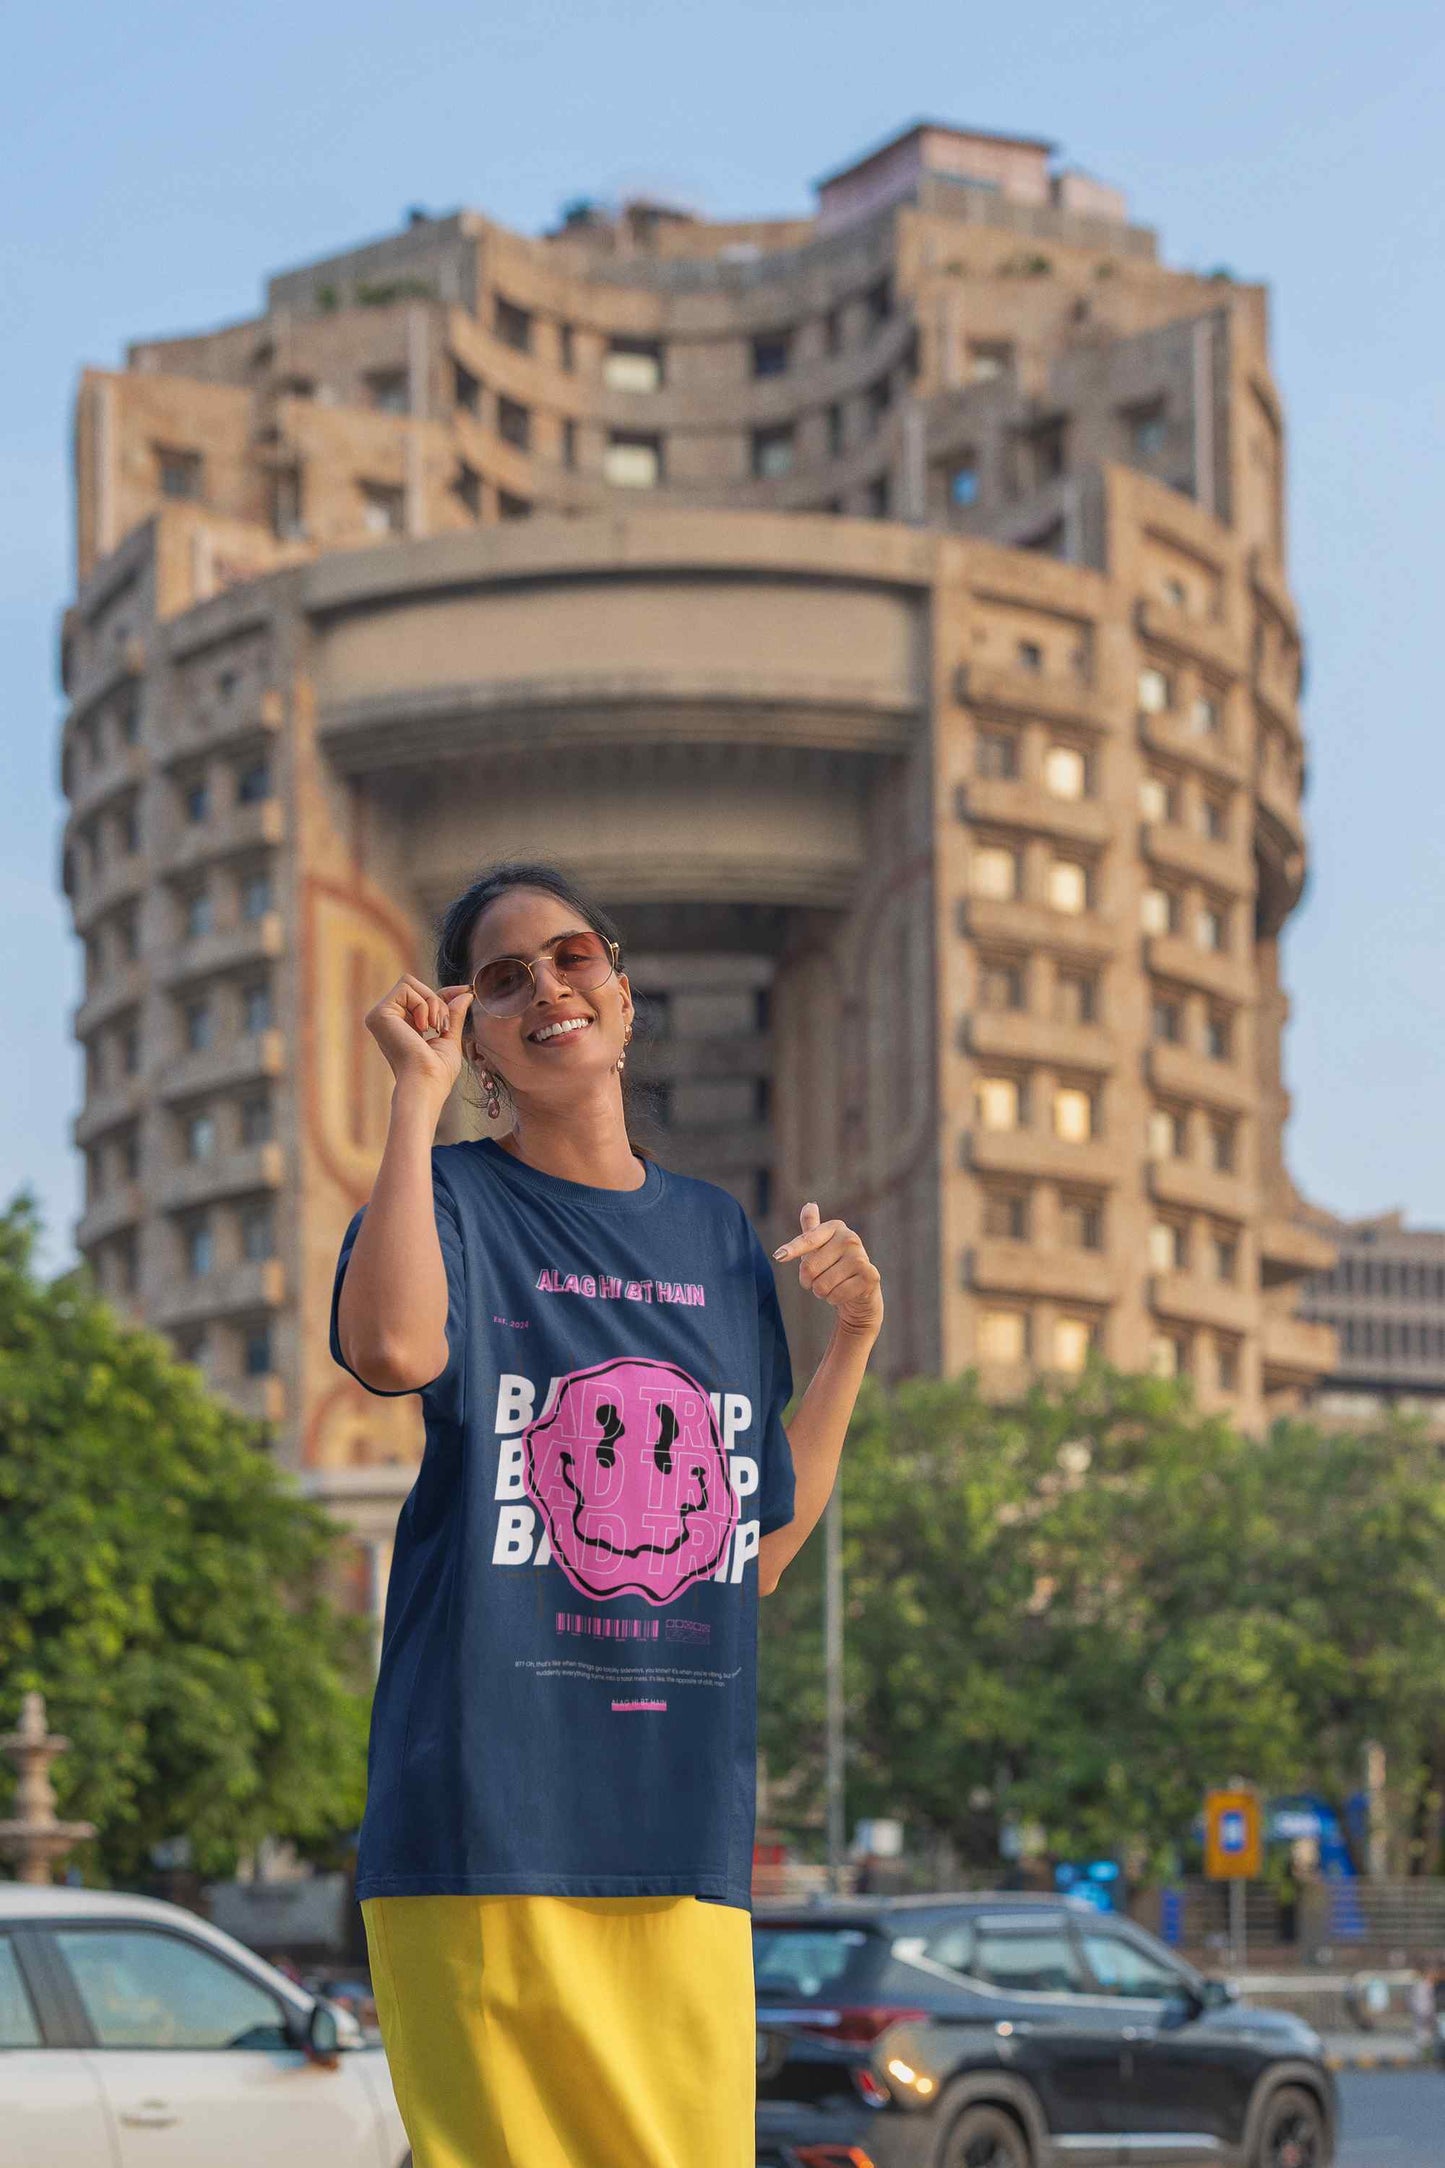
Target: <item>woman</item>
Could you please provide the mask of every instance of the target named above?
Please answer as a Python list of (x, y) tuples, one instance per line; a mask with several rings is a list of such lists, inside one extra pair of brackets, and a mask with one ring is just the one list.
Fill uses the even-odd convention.
[[(750, 1883), (754, 1812), (756, 1595), (771, 1590), (822, 1514), (883, 1308), (878, 1274), (855, 1231), (804, 1203), (799, 1234), (775, 1252), (835, 1314), (829, 1347), (786, 1431), (793, 1376), (770, 1264), (741, 1206), (719, 1186), (668, 1172), (629, 1139), (622, 1079), (634, 1008), (613, 923), (548, 864), (507, 863), (472, 884), (441, 921), (434, 990), (407, 974), (365, 1016), (395, 1078), (386, 1146), (369, 1203), (349, 1223), (335, 1271), (330, 1351), (370, 1392), (421, 1394), (426, 1451), (398, 1523), (387, 1601), (357, 1873), (383, 2042), (418, 2168), (753, 2168), (755, 2079)], [(510, 1134), (435, 1147), (436, 1124), (464, 1063), (476, 1072), (492, 1120), (508, 1093)]]

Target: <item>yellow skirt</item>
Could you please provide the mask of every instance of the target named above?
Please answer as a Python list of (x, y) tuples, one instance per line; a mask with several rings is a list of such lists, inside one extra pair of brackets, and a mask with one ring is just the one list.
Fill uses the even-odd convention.
[(742, 1909), (685, 1896), (582, 1898), (534, 1895), (423, 1895), (366, 1899), (362, 1906), (380, 2029), (415, 2168), (754, 2168), (756, 2071), (751, 1915)]

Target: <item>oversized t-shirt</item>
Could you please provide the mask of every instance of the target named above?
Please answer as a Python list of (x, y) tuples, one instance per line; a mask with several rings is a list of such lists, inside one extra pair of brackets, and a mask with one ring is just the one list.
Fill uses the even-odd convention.
[[(358, 1898), (414, 1893), (682, 1894), (749, 1908), (755, 1808), (758, 1539), (793, 1518), (793, 1464), (781, 1417), (794, 1385), (771, 1264), (742, 1206), (719, 1186), (647, 1162), (644, 1184), (626, 1192), (581, 1184), (532, 1168), (487, 1139), (432, 1147), (433, 1207), (448, 1280), (447, 1367), (420, 1392), (427, 1435), (418, 1474), (399, 1516), (387, 1594), (356, 1886)], [(331, 1300), (330, 1353), (347, 1370), (337, 1331), (338, 1295), (365, 1207), (346, 1228)]]

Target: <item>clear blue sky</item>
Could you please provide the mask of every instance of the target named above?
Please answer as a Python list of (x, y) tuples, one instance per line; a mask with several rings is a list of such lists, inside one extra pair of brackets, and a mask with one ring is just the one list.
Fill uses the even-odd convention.
[(80, 970), (58, 886), (56, 619), (70, 582), (69, 408), (81, 363), (118, 364), (126, 338), (200, 328), (254, 312), (265, 273), (396, 227), (408, 206), (475, 206), (523, 229), (539, 230), (568, 196), (653, 187), (719, 215), (806, 212), (810, 180), (919, 114), (1057, 139), (1068, 159), (1123, 187), (1174, 263), (1266, 280), (1274, 292), (1275, 359), (1290, 422), (1292, 571), (1309, 647), (1311, 886), (1287, 938), (1291, 1165), (1306, 1192), (1344, 1212), (1404, 1206), (1413, 1220), (1445, 1225), (1445, 1149), (1438, 1112), (1445, 1037), (1445, 872), (1437, 840), (1445, 780), (1439, 665), (1445, 618), (1445, 303), (1439, 115), (1445, 108), (1445, 16), (1424, 0), (1347, 9), (1291, 0), (1121, 0), (1101, 11), (1048, 0), (1023, 8), (944, 0), (732, 0), (728, 6), (533, 0), (509, 8), (351, 0), (209, 9), (139, 0), (121, 10), (57, 1), (8, 13), (0, 104), (1, 458), (7, 513), (0, 536), (0, 960), (9, 1028), (0, 1073), (0, 1201), (30, 1182), (48, 1222), (47, 1265), (68, 1262), (81, 1190), (68, 1122), (80, 1096), (80, 1057), (68, 1031)]

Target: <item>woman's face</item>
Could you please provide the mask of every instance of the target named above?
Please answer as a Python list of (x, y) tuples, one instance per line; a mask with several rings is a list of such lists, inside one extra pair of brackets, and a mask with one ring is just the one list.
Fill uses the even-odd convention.
[[(519, 1102), (532, 1099), (550, 1103), (576, 1101), (603, 1082), (615, 1067), (633, 1011), (628, 980), (620, 971), (587, 992), (574, 991), (553, 969), (551, 956), (539, 954), (558, 936), (590, 929), (575, 910), (545, 890), (513, 889), (492, 903), (474, 923), (469, 948), (468, 975), (474, 977), (485, 963), (508, 955), (531, 962), (536, 983), (530, 1006), (518, 1016), (495, 1017), (473, 1002), (463, 1034), (463, 1052), (503, 1078)], [(549, 1024), (569, 1019), (586, 1019), (585, 1027), (538, 1040), (535, 1035)]]

